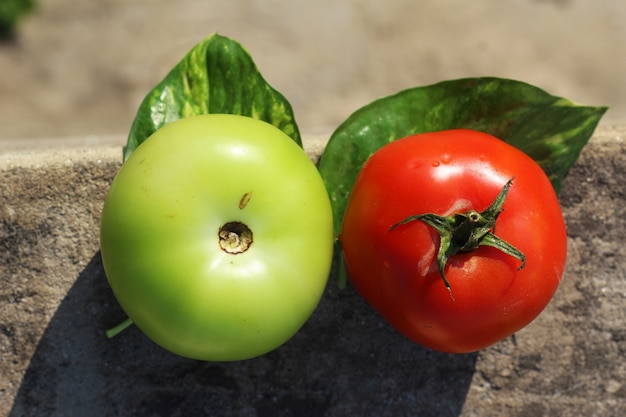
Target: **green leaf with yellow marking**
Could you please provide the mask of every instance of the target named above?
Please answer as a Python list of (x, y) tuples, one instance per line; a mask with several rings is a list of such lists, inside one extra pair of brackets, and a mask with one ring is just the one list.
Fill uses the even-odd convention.
[(491, 134), (513, 145), (531, 156), (544, 170), (558, 193), (562, 181), (588, 141), (607, 108), (583, 106), (561, 97), (554, 96), (539, 88), (520, 81), (490, 77), (452, 80), (406, 90), (377, 100), (356, 111), (334, 131), (320, 159), (319, 169), (327, 187), (333, 207), (335, 233), (339, 234), (346, 205), (356, 177), (366, 160), (382, 146), (397, 139), (419, 133), (458, 128), (473, 129)]
[(231, 39), (214, 33), (194, 46), (160, 83), (155, 86), (144, 99), (132, 124), (124, 152), (125, 161), (133, 151), (154, 132), (168, 123), (186, 117), (210, 113), (233, 114), (248, 116), (265, 121), (277, 127), (302, 146), (300, 134), (289, 102), (262, 77), (248, 52), (237, 42)]

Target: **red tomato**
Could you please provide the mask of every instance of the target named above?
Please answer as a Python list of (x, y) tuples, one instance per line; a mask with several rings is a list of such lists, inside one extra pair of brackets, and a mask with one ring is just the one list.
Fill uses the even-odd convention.
[[(416, 135), (395, 141), (383, 147), (370, 157), (358, 175), (346, 209), (340, 239), (347, 271), (352, 285), (397, 330), (415, 342), (436, 350), (453, 353), (473, 352), (491, 345), (525, 327), (544, 309), (556, 291), (564, 271), (567, 246), (565, 224), (554, 189), (542, 169), (528, 156), (516, 148), (490, 135), (472, 130), (457, 129)], [(412, 216), (429, 213), (445, 216), (474, 210), (481, 212), (488, 209), (510, 179), (513, 180), (492, 233), (516, 248), (526, 256), (525, 267), (520, 260), (493, 247), (480, 246), (473, 250), (449, 256), (444, 270), (450, 289), (446, 285), (436, 263), (441, 237), (432, 226), (418, 220), (397, 224)]]

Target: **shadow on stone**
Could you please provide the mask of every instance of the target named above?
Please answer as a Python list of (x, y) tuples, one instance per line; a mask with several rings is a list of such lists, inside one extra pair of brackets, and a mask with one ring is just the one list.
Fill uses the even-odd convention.
[(456, 416), (460, 414), (475, 369), (477, 354), (450, 355), (428, 350), (408, 341), (394, 330), (349, 287), (340, 291), (331, 280), (320, 306), (304, 328), (290, 341), (270, 354), (247, 361), (228, 363), (211, 363), (185, 359), (166, 352), (148, 339), (134, 326), (112, 340), (107, 340), (103, 331), (126, 318), (107, 284), (98, 251), (80, 274), (53, 316), (38, 345), (20, 387), (10, 416), (44, 415), (117, 416), (121, 415), (154, 416), (341, 416)]

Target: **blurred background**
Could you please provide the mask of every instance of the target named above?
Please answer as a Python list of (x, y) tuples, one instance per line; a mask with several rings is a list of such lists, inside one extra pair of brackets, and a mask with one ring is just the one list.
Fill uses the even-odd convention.
[(302, 134), (329, 133), (356, 109), (377, 98), (404, 89), (450, 79), (474, 76), (499, 76), (525, 81), (582, 104), (611, 106), (601, 124), (626, 124), (626, 3), (615, 0), (343, 0), (306, 0), (109, 0), (87, 1), (63, 0), (34, 0), (34, 8), (19, 21), (13, 35), (0, 42), (0, 148), (62, 145), (72, 138), (92, 144), (101, 140), (124, 141), (140, 102), (192, 46), (214, 31), (240, 41), (251, 54), (264, 77), (292, 103)]

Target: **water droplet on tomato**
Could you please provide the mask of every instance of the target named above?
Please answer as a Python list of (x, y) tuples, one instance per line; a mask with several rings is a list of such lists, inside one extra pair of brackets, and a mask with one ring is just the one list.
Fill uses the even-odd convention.
[(440, 162), (438, 161), (433, 161), (432, 164), (433, 167), (438, 167), (440, 164)]

